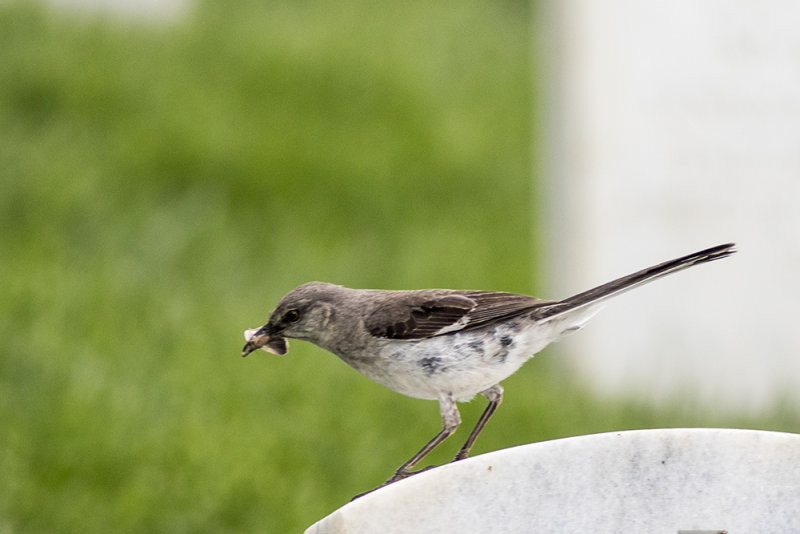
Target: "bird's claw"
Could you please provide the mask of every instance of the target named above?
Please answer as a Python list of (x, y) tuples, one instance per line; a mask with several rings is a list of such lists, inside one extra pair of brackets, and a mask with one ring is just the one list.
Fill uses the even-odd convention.
[(350, 502), (354, 501), (363, 496), (396, 482), (412, 476), (438, 467), (437, 465), (430, 465), (416, 471), (398, 471), (386, 481), (374, 488), (356, 495), (352, 498)]

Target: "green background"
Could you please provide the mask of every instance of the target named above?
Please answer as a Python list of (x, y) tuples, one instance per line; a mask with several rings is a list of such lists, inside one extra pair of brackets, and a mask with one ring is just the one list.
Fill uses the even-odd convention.
[[(441, 287), (493, 289), (547, 295), (538, 277), (541, 177), (536, 175), (538, 77), (533, 52), (535, 12), (522, 1), (307, 2), (198, 2), (187, 16), (173, 21), (121, 20), (38, 8), (31, 2), (0, 2), (0, 271), (3, 283), (0, 316), (0, 532), (297, 532), (387, 477), (440, 428), (437, 403), (405, 398), (363, 378), (336, 358), (306, 343), (294, 342), (287, 357), (259, 353), (241, 359), (242, 329), (261, 325), (279, 298), (294, 286), (314, 278), (359, 287), (406, 288)], [(630, 399), (593, 398), (560, 367), (550, 349), (505, 382), (506, 400), (476, 445), (476, 453), (544, 439), (629, 428), (677, 426), (738, 426), (799, 431), (798, 414), (779, 406), (759, 418), (709, 413), (689, 403), (655, 410)], [(485, 405), (480, 399), (461, 406), (465, 427), (430, 460), (447, 461)]]

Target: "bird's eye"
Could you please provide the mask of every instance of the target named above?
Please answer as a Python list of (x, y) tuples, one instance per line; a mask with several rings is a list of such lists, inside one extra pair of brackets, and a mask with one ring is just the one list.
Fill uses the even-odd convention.
[(300, 318), (300, 314), (298, 310), (294, 309), (293, 309), (286, 312), (283, 317), (284, 321), (291, 323), (297, 322)]

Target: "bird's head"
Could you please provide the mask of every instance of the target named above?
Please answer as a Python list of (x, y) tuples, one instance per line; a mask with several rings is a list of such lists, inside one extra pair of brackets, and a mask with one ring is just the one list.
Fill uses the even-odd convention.
[(286, 337), (316, 342), (323, 336), (334, 314), (332, 295), (343, 287), (321, 282), (309, 282), (296, 288), (283, 297), (265, 325), (259, 328), (246, 330), (244, 334), (246, 341), (241, 356), (246, 356), (251, 352), (259, 348), (273, 354), (282, 355), (288, 351), (288, 344)]

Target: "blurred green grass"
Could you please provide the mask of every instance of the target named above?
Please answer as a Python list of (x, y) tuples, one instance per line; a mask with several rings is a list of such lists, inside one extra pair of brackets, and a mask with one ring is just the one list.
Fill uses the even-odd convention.
[[(0, 266), (4, 282), (0, 328), (0, 532), (296, 532), (385, 478), (440, 427), (437, 404), (402, 397), (360, 377), (334, 357), (299, 341), (283, 359), (259, 353), (241, 360), (242, 329), (260, 325), (280, 296), (296, 285), (315, 278), (364, 288), (465, 287), (536, 293), (537, 189), (532, 180), (534, 95), (530, 4), (519, 1), (380, 4), (359, 0), (334, 2), (201, 2), (184, 21), (155, 23), (86, 17), (19, 2), (0, 3), (0, 163), (2, 172)], [(532, 441), (593, 432), (653, 426), (727, 425), (799, 430), (796, 414), (778, 409), (758, 420), (704, 415), (691, 405), (659, 410), (591, 397), (545, 355), (505, 382), (507, 399), (476, 447), (477, 453)], [(484, 405), (480, 400), (462, 406), (465, 428), (431, 460), (447, 461)]]

